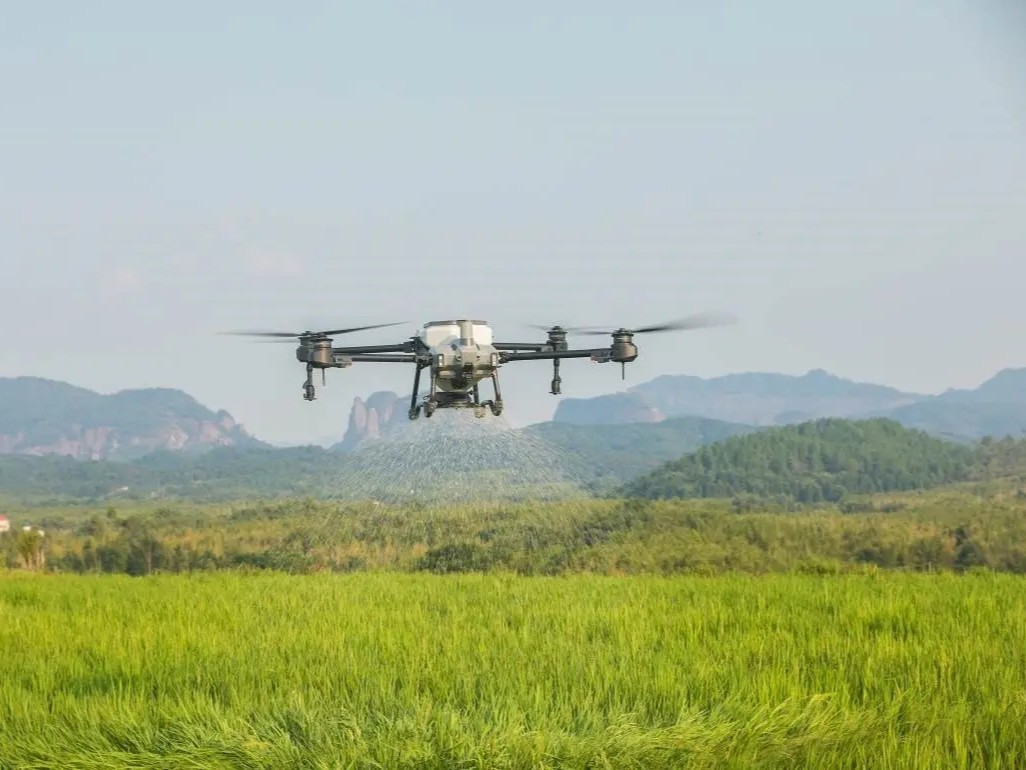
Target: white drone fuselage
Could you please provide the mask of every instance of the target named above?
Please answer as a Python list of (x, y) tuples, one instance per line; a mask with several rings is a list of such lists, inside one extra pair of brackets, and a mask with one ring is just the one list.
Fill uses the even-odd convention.
[(499, 351), (493, 346), (493, 335), (491, 327), (483, 321), (462, 319), (427, 323), (416, 336), (431, 353), (431, 371), (438, 390), (452, 393), (467, 392), (483, 379), (490, 378), (500, 365)]

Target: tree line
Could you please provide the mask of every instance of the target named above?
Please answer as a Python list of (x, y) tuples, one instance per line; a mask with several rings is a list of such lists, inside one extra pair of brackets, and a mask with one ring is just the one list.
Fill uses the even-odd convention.
[(448, 572), (502, 570), (528, 575), (551, 575), (579, 571), (607, 574), (814, 571), (838, 571), (868, 567), (913, 570), (964, 570), (979, 567), (1026, 574), (1026, 494), (1002, 489), (871, 498), (802, 511), (746, 512), (730, 500), (604, 500), (444, 508), (296, 501), (244, 505), (225, 511), (185, 512), (169, 508), (123, 514), (112, 508), (61, 526), (48, 523), (41, 561), (26, 561), (22, 533), (0, 535), (0, 557), (7, 566), (82, 573), (121, 573), (130, 575), (231, 569), (297, 572), (378, 570)]

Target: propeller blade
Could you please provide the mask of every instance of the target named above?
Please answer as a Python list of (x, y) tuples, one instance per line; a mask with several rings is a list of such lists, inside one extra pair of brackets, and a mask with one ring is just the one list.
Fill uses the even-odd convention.
[(707, 328), (728, 325), (736, 322), (736, 318), (730, 314), (718, 313), (703, 313), (662, 324), (634, 329), (635, 333), (640, 333)]
[(223, 334), (235, 336), (263, 337), (293, 340), (314, 337), (331, 337), (366, 330), (395, 326), (406, 322), (394, 322), (396, 323), (381, 324), (322, 331), (307, 331), (298, 333), (290, 332), (266, 331), (246, 331), (224, 332)]
[(537, 324), (526, 324), (525, 327), (547, 332), (558, 327), (561, 330), (567, 332), (574, 332), (583, 331), (585, 327), (576, 327), (564, 326), (560, 324), (541, 325)]
[[(736, 322), (736, 318), (730, 314), (720, 313), (702, 313), (683, 318), (659, 324), (635, 328), (626, 330), (634, 334), (697, 329), (728, 325)], [(581, 333), (588, 335), (610, 335), (614, 330), (589, 329)]]
[(407, 322), (397, 322), (393, 323), (381, 324), (324, 331), (317, 333), (327, 336), (336, 336), (371, 329), (384, 328), (399, 325)]

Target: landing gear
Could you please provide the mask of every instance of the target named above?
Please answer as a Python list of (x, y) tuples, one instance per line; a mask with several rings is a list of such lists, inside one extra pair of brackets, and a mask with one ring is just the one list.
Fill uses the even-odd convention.
[(423, 406), (425, 417), (430, 418), (437, 409), (438, 403), (436, 388), (436, 377), (434, 371), (432, 371), (429, 394)]
[(560, 359), (556, 357), (553, 361), (553, 378), (551, 382), (550, 393), (554, 395), (558, 395), (561, 394), (561, 379), (559, 374), (560, 364)]
[(490, 379), (492, 379), (495, 397), (492, 407), (493, 415), (498, 416), (502, 413), (503, 403), (499, 385), (497, 372), (493, 372)]
[(423, 367), (419, 364), (416, 364), (413, 388), (408, 416), (411, 421), (417, 419), (420, 413), (421, 407), (417, 404), (421, 371)]
[(429, 419), (440, 408), (450, 409), (471, 408), (476, 418), (483, 418), (488, 408), (494, 416), (500, 416), (504, 408), (499, 387), (497, 373), (493, 372), (491, 376), (495, 396), (493, 400), (481, 401), (479, 386), (477, 382), (467, 390), (437, 390), (437, 376), (432, 372), (430, 391), (420, 404), (419, 390), (421, 369), (428, 368), (429, 364), (417, 366), (414, 378), (413, 389), (408, 414), (410, 421), (417, 419), (422, 414)]
[(438, 401), (436, 397), (435, 380), (433, 375), (431, 379), (431, 387), (430, 392), (423, 404), (418, 404), (421, 372), (425, 365), (419, 364), (416, 367), (410, 405), (408, 412), (408, 416), (409, 420), (417, 420), (422, 411), (425, 417), (430, 418), (434, 413), (438, 406)]
[(495, 396), (494, 400), (490, 400), (483, 402), (479, 402), (480, 407), (488, 406), (492, 414), (497, 417), (501, 415), (503, 410), (503, 403), (499, 386), (497, 373), (493, 372), (491, 376)]
[(303, 398), (308, 401), (312, 401), (316, 399), (315, 392), (315, 388), (313, 382), (313, 378), (312, 374), (313, 370), (313, 365), (307, 364), (306, 370), (307, 376), (303, 386)]

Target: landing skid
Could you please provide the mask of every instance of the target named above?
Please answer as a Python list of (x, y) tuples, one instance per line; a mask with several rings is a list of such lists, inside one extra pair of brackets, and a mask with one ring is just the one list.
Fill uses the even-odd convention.
[(493, 416), (500, 416), (504, 410), (496, 372), (491, 375), (495, 395), (494, 399), (482, 401), (476, 383), (471, 391), (451, 392), (437, 390), (435, 377), (433, 375), (429, 394), (425, 396), (422, 403), (418, 405), (420, 373), (422, 367), (418, 367), (415, 373), (413, 392), (408, 416), (410, 420), (416, 420), (422, 412), (429, 419), (437, 409), (473, 409), (475, 417), (480, 418), (484, 417), (486, 409), (490, 410)]

